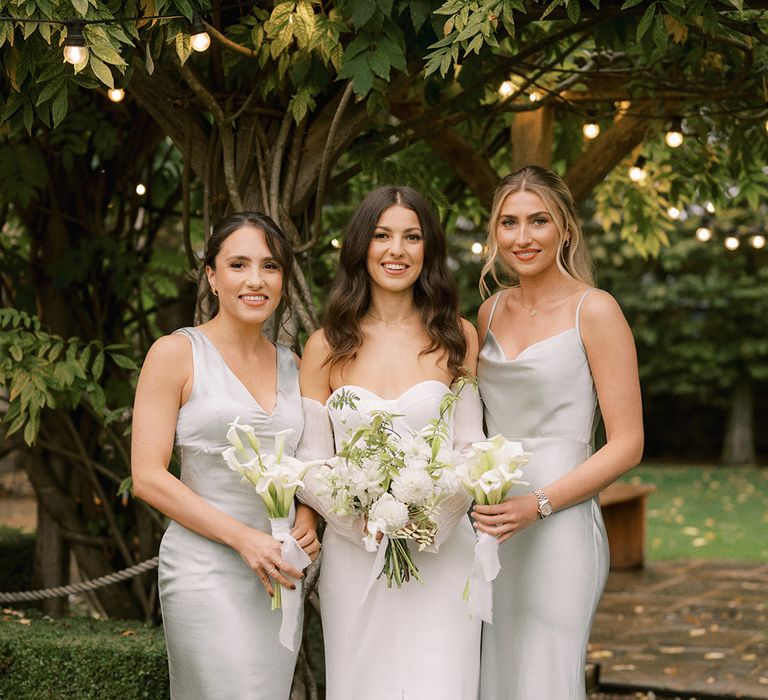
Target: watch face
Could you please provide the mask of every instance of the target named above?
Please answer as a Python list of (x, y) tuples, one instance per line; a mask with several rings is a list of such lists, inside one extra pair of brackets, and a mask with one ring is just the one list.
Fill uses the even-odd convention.
[(539, 508), (540, 512), (543, 517), (548, 517), (552, 512), (552, 508), (549, 502), (545, 503), (542, 503)]

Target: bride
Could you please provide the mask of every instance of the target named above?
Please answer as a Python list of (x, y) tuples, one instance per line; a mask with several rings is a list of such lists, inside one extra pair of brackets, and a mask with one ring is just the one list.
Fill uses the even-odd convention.
[[(352, 409), (330, 407), (332, 397), (345, 388), (366, 403), (395, 414), (395, 430), (417, 430), (439, 414), (438, 404), (456, 379), (468, 372), (474, 375), (477, 356), (477, 336), (471, 325), (460, 318), (457, 291), (446, 265), (446, 242), (440, 224), (424, 198), (411, 188), (386, 186), (373, 191), (364, 200), (348, 224), (327, 309), (325, 327), (309, 337), (301, 364), (300, 381), (306, 425), (298, 456), (304, 459), (330, 457), (363, 416)], [(310, 472), (302, 498), (327, 520), (319, 587), (326, 658), (326, 696), (328, 700), (384, 699), (466, 700), (477, 696), (481, 620), (470, 618), (462, 594), (471, 566), (475, 536), (466, 514), (469, 498), (461, 494), (447, 499), (440, 508), (437, 540), (431, 551), (411, 551), (423, 580), (388, 589), (385, 576), (378, 578), (366, 596), (375, 554), (366, 551), (362, 543), (364, 521), (331, 514)], [(454, 446), (482, 438), (482, 413), (477, 392), (468, 386), (461, 394), (454, 416)]]

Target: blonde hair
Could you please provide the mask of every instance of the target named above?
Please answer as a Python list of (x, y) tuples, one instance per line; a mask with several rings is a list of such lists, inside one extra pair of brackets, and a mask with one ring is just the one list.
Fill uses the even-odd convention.
[(485, 278), (489, 273), (498, 286), (505, 287), (511, 286), (499, 280), (499, 266), (515, 283), (516, 277), (513, 271), (500, 257), (496, 236), (496, 232), (503, 202), (511, 194), (523, 191), (539, 196), (558, 230), (560, 243), (557, 259), (558, 269), (567, 276), (594, 286), (591, 259), (579, 221), (573, 197), (567, 185), (556, 173), (536, 165), (528, 165), (504, 177), (495, 190), (488, 227), (486, 261), (481, 271), (479, 289), (484, 298), (491, 293)]

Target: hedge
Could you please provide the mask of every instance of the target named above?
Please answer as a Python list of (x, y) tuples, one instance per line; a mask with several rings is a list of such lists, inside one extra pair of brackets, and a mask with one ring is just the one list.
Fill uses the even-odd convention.
[(0, 624), (0, 698), (11, 700), (132, 700), (142, 698), (161, 700), (169, 697), (169, 685), (165, 644), (161, 627), (149, 627), (140, 622), (113, 620), (107, 621), (84, 618), (51, 619), (36, 611), (19, 611), (4, 608)]

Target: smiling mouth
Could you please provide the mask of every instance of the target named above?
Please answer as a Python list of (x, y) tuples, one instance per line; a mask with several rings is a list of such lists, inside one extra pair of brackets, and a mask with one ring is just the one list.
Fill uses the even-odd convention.
[(401, 271), (406, 270), (408, 266), (402, 263), (384, 263), (383, 266), (386, 270), (397, 271)]
[(248, 302), (258, 302), (265, 301), (269, 298), (264, 295), (241, 295), (240, 298)]
[(540, 251), (536, 249), (525, 249), (523, 250), (514, 251), (514, 255), (519, 259), (523, 260), (527, 260), (532, 259), (535, 255), (539, 253)]

